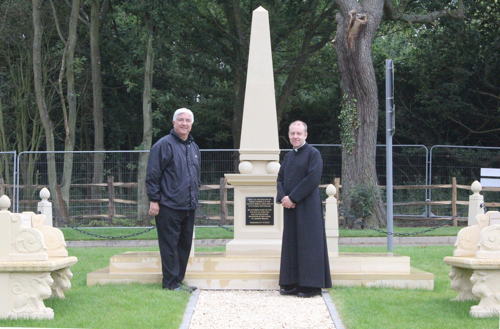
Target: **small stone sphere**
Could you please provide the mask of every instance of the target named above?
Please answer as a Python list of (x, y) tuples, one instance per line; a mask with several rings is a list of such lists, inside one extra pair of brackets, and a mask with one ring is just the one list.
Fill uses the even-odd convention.
[(335, 194), (336, 193), (336, 189), (334, 185), (333, 184), (329, 184), (326, 189), (326, 193), (329, 197), (333, 197)]
[(482, 189), (482, 187), (480, 183), (476, 180), (471, 184), (471, 189), (473, 193), (479, 193)]
[(279, 163), (275, 161), (270, 161), (272, 162), (268, 162), (266, 166), (266, 172), (269, 174), (276, 174), (278, 173), (280, 168), (280, 164)]
[(45, 188), (42, 188), (39, 194), (40, 198), (40, 199), (44, 200), (48, 200), (50, 196), (50, 192), (47, 188), (43, 187)]
[(250, 174), (253, 170), (253, 166), (251, 162), (247, 161), (241, 161), (239, 165), (239, 170), (241, 174)]
[(0, 198), (0, 210), (6, 210), (10, 208), (11, 204), (11, 202), (8, 196), (6, 195), (2, 195)]

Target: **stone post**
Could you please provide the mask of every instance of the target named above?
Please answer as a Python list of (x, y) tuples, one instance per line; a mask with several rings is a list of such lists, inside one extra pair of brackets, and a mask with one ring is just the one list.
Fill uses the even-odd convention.
[(468, 219), (468, 226), (475, 225), (477, 224), (476, 216), (480, 214), (484, 214), (484, 197), (478, 193), (483, 189), (481, 185), (476, 179), (471, 185), (471, 190), (473, 194), (469, 196)]
[(329, 196), (326, 200), (325, 211), (325, 226), (326, 232), (327, 244), (329, 255), (334, 257), (338, 256), (338, 239), (339, 235), (338, 224), (338, 210), (337, 199), (335, 198), (336, 190), (333, 184), (329, 184), (326, 189), (326, 194)]
[(50, 192), (46, 187), (42, 188), (39, 194), (41, 200), (42, 201), (38, 202), (37, 211), (41, 214), (45, 215), (45, 219), (44, 224), (45, 225), (53, 227), (52, 207), (52, 203), (48, 200), (50, 197)]

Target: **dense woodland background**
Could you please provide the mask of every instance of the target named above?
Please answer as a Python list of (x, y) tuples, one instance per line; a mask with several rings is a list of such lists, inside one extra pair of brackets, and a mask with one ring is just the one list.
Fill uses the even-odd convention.
[[(81, 0), (74, 52), (74, 85), (76, 96), (75, 136), (74, 149), (79, 150), (94, 150), (95, 122), (92, 77), (92, 54), (91, 43), (92, 23), (98, 23), (97, 40), (99, 47), (102, 101), (103, 149), (139, 149), (143, 140), (143, 109), (144, 75), (149, 36), (153, 35), (152, 44), (154, 55), (151, 104), (153, 142), (169, 130), (172, 112), (183, 105), (190, 108), (197, 114), (193, 132), (201, 148), (237, 148), (244, 88), (249, 35), (252, 9), (262, 4), (270, 13), (281, 143), (286, 148), (286, 126), (291, 120), (302, 119), (311, 125), (309, 141), (316, 143), (340, 143), (338, 122), (341, 96), (336, 57), (331, 41), (335, 35), (335, 6), (319, 1), (131, 1)], [(500, 119), (499, 100), (500, 54), (499, 1), (466, 1), (465, 19), (442, 18), (434, 23), (414, 25), (388, 21), (381, 24), (373, 44), (373, 61), (377, 76), (380, 108), (379, 142), (384, 144), (384, 60), (391, 57), (395, 63), (395, 84), (397, 129), (394, 143), (499, 146)], [(36, 104), (32, 62), (33, 32), (32, 5), (29, 1), (0, 0), (0, 150), (45, 150), (44, 132)], [(64, 150), (65, 132), (64, 117), (67, 80), (62, 76), (60, 96), (58, 82), (67, 41), (72, 3), (68, 0), (42, 0), (40, 5), (43, 34), (41, 45), (42, 61), (42, 79), (47, 109), (54, 126), (55, 149)], [(418, 11), (440, 8), (446, 1), (409, 1), (407, 5)], [(330, 12), (320, 17), (326, 7)]]
[[(393, 58), (395, 66), (396, 144), (500, 146), (500, 62), (500, 0), (437, 0), (433, 1), (413, 0), (273, 0), (191, 0), (187, 1), (155, 0), (140, 1), (120, 0), (0, 0), (0, 151), (148, 150), (151, 144), (170, 130), (173, 111), (181, 106), (191, 108), (195, 114), (193, 134), (202, 149), (238, 148), (244, 97), (250, 26), (252, 11), (260, 5), (269, 10), (275, 77), (276, 99), (281, 148), (287, 148), (287, 125), (300, 118), (309, 124), (309, 143), (342, 144), (342, 180), (344, 207), (349, 209), (352, 193), (361, 186), (375, 197), (371, 213), (374, 225), (384, 225), (385, 213), (378, 187), (375, 159), (375, 143), (385, 143), (385, 59)], [(68, 204), (74, 166), (73, 153), (65, 153), (61, 171), (53, 153), (46, 156), (48, 185)], [(93, 154), (92, 184), (104, 182), (104, 154)], [(23, 168), (28, 186), (33, 176), (37, 156), (30, 156)], [(138, 187), (143, 186), (147, 156), (145, 152), (138, 159)], [(137, 196), (139, 206), (148, 203), (141, 187)]]

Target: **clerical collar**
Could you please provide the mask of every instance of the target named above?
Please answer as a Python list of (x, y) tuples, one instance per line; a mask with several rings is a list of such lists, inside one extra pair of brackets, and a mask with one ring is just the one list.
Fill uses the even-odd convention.
[(300, 150), (304, 147), (305, 144), (306, 146), (306, 142), (305, 141), (302, 145), (297, 148), (293, 148), (294, 153), (295, 152), (298, 152)]

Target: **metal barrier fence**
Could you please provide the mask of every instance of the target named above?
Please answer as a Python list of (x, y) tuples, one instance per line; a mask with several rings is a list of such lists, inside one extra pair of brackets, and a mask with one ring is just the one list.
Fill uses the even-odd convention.
[[(146, 155), (149, 151), (81, 151), (69, 152), (73, 157), (73, 164), (67, 216), (82, 225), (104, 225), (109, 218), (113, 218), (108, 224), (127, 225), (138, 223), (138, 169), (140, 153)], [(472, 181), (480, 178), (480, 168), (491, 167), (500, 168), (500, 147), (484, 147), (435, 145), (429, 149), (423, 145), (394, 145), (393, 151), (394, 185), (416, 185), (449, 184), (452, 176), (456, 177), (459, 184), (469, 185)], [(68, 152), (61, 151), (51, 152), (22, 152), (16, 156), (16, 151), (0, 152), (0, 178), (5, 177), (3, 187), (13, 201), (13, 210), (18, 211), (35, 211), (40, 188), (48, 185), (47, 154), (54, 155), (58, 185), (62, 185), (64, 157)], [(202, 184), (210, 186), (201, 191), (200, 200), (217, 201), (220, 197), (217, 186), (225, 173), (236, 173), (239, 161), (239, 151), (232, 149), (202, 149), (202, 164), (201, 168)], [(312, 144), (321, 152), (324, 162), (322, 184), (332, 183), (335, 177), (341, 177), (342, 152), (340, 144)], [(450, 199), (442, 192), (434, 191), (434, 195), (428, 190), (394, 190), (394, 202)], [(422, 206), (396, 207), (394, 213), (398, 215), (438, 215), (448, 210), (444, 207), (429, 210)], [(202, 224), (219, 215), (219, 209), (215, 202), (207, 202), (199, 206), (196, 223)], [(376, 162), (379, 185), (385, 185), (385, 145), (377, 145)], [(102, 176), (99, 181), (93, 180), (94, 158), (98, 153), (104, 156)], [(228, 190), (228, 201), (233, 200), (232, 191)], [(467, 199), (467, 191), (462, 191), (461, 199)], [(53, 202), (57, 202), (55, 193), (51, 190)], [(463, 215), (466, 208), (459, 210), (459, 216)], [(112, 192), (112, 205), (109, 197)], [(230, 208), (228, 216), (233, 215)]]
[[(459, 184), (469, 185), (475, 180), (480, 180), (480, 168), (500, 168), (500, 147), (463, 146), (445, 145), (435, 145), (430, 148), (428, 168), (429, 174), (427, 178), (428, 185), (439, 184), (450, 184), (450, 177), (456, 177)], [(428, 190), (428, 200), (436, 200), (449, 199), (449, 195), (443, 195), (443, 193), (451, 193), (448, 191), (434, 191)], [(450, 207), (430, 207), (429, 212), (431, 216), (449, 212)], [(494, 201), (494, 192), (483, 191), (485, 200)], [(458, 209), (458, 216), (467, 216), (467, 207), (463, 206)], [(468, 191), (460, 190), (457, 198), (465, 200), (468, 196)]]
[(5, 151), (0, 153), (0, 195), (5, 194), (10, 197), (12, 205), (12, 209), (15, 209), (16, 204), (15, 203), (16, 198), (15, 194), (16, 190), (15, 188), (16, 174), (16, 169), (15, 165), (16, 161), (16, 151)]
[[(393, 181), (394, 185), (425, 185), (427, 181), (427, 162), (429, 151), (425, 145), (417, 145), (402, 144), (398, 145), (393, 145)], [(322, 184), (328, 184), (333, 182), (334, 178), (341, 177), (342, 149), (340, 144), (311, 144), (321, 151), (324, 162)], [(386, 158), (385, 145), (381, 144), (377, 144), (376, 155), (376, 167), (379, 185), (386, 185)], [(409, 200), (418, 201), (425, 201), (426, 196), (425, 190), (394, 190), (394, 202), (404, 202)], [(398, 207), (397, 205), (394, 211), (396, 215), (404, 215), (413, 216), (425, 214), (425, 206)]]

